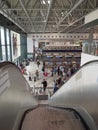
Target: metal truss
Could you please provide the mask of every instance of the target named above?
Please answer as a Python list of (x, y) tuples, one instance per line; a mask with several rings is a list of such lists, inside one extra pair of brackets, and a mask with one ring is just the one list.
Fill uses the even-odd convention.
[[(23, 31), (27, 33), (67, 33), (76, 32), (80, 32), (79, 29), (84, 26), (84, 17), (89, 13), (98, 8), (98, 0), (23, 0), (0, 0), (0, 13), (5, 16), (10, 20)], [(85, 28), (84, 31), (86, 31)]]

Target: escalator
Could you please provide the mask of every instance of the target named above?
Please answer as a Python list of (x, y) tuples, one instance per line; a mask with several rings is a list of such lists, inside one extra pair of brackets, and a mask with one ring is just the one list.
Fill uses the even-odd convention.
[[(72, 91), (70, 97), (66, 98), (65, 99), (64, 95), (70, 96), (66, 94), (64, 93), (66, 93), (63, 89), (63, 93), (62, 91), (63, 87), (55, 93), (47, 103), (39, 103), (39, 101), (33, 97), (33, 96), (30, 92), (30, 88), (24, 77), (22, 75), (18, 67), (14, 64), (10, 62), (2, 62), (4, 63), (0, 63), (0, 130), (51, 130), (97, 130), (97, 126), (92, 117), (89, 113), (88, 109), (84, 109), (87, 104), (85, 105), (83, 104), (88, 99), (84, 100), (83, 101), (81, 98), (82, 104), (75, 104), (76, 102), (80, 100), (79, 96), (80, 92), (77, 96), (76, 94), (76, 90)], [(72, 81), (69, 81), (64, 85), (68, 85), (67, 83), (71, 83), (73, 80), (72, 78)], [(96, 102), (97, 104), (97, 98), (94, 98)], [(71, 103), (67, 104), (69, 100), (70, 102)], [(73, 96), (73, 99), (69, 98)], [(97, 107), (95, 113), (95, 115), (97, 111)], [(69, 95), (69, 93), (68, 88), (67, 90)], [(93, 108), (91, 107), (89, 103), (89, 107)], [(73, 85), (75, 84), (73, 81)], [(74, 103), (74, 99), (75, 97), (75, 101)], [(92, 104), (92, 102), (91, 101), (91, 106)], [(71, 87), (70, 90), (71, 92)]]

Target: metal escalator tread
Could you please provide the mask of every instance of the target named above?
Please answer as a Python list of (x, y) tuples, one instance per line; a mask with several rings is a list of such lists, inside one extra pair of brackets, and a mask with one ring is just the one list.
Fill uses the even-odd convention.
[(76, 118), (76, 115), (75, 117), (74, 112), (62, 109), (54, 108), (46, 106), (41, 106), (27, 113), (23, 121), (22, 125), (21, 130), (86, 130), (85, 126), (82, 123), (80, 118)]

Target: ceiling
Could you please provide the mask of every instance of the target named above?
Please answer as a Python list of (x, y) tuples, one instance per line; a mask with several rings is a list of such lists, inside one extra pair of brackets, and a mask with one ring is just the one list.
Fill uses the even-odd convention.
[[(89, 13), (98, 8), (98, 0), (0, 0), (0, 13), (2, 14), (0, 17), (1, 20), (1, 16), (3, 15), (9, 19), (8, 22), (7, 20), (8, 24), (10, 19), (11, 23), (11, 24), (5, 25), (19, 32), (20, 30), (28, 34), (40, 33), (67, 33), (86, 32), (91, 30), (84, 27), (84, 17)], [(4, 19), (0, 22), (4, 21)], [(13, 27), (16, 26), (18, 27)]]

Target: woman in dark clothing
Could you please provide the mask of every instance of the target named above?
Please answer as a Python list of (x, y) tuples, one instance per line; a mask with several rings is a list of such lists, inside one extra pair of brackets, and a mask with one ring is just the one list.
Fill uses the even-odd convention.
[(39, 59), (38, 61), (37, 59), (37, 65), (39, 68), (40, 63)]
[(55, 93), (59, 88), (58, 86), (57, 83), (54, 84), (53, 93)]
[(43, 90), (45, 93), (47, 86), (47, 82), (44, 78), (42, 83), (43, 85)]

